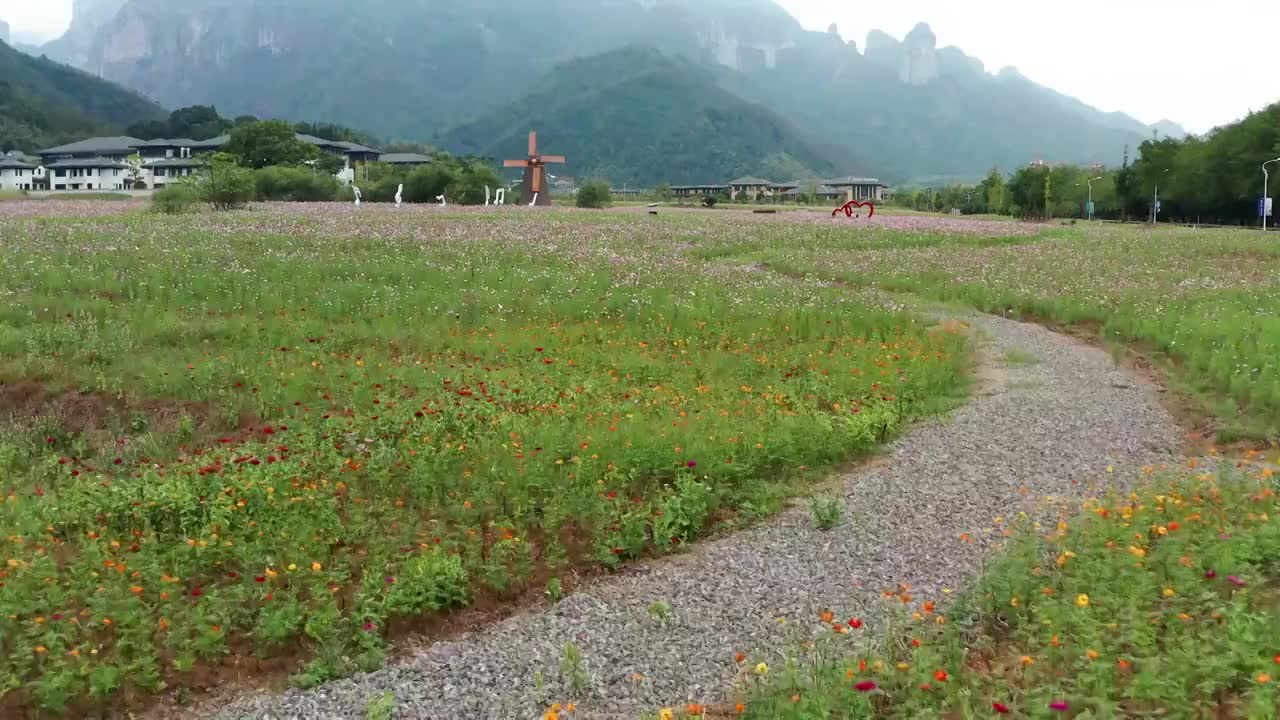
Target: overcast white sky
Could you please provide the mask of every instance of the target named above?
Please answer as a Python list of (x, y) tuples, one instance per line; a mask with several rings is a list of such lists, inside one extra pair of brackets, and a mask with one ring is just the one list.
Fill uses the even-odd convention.
[[(1122, 110), (1149, 124), (1166, 116), (1197, 133), (1231, 121), (1280, 99), (1280, 69), (1274, 49), (1280, 42), (1280, 4), (1271, 0), (1217, 0), (1209, 4), (1184, 0), (1076, 0), (1065, 4), (1028, 0), (777, 0), (810, 29), (825, 30), (832, 22), (862, 50), (868, 30), (877, 27), (900, 39), (919, 21), (929, 22), (941, 46), (954, 45), (983, 61), (990, 72), (1011, 64), (1034, 80), (1106, 110)], [(33, 34), (47, 40), (60, 34), (69, 22), (71, 0), (0, 0), (0, 18), (9, 22), (15, 34)]]

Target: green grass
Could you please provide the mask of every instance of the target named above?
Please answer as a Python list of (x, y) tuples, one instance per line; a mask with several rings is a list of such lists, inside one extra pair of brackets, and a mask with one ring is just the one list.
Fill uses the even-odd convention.
[(1027, 718), (1094, 717), (1273, 718), (1280, 699), (1280, 518), (1276, 478), (1265, 471), (1219, 478), (1205, 475), (1159, 480), (1130, 495), (1114, 494), (1085, 503), (1078, 514), (1039, 530), (1028, 526), (1012, 540), (1006, 551), (942, 617), (916, 604), (892, 626), (834, 633), (814, 646), (794, 648), (787, 665), (748, 679), (745, 717), (785, 720), (815, 718), (957, 718), (1010, 716)]
[(779, 271), (916, 294), (934, 300), (963, 303), (981, 310), (1097, 330), (1102, 340), (1138, 349), (1207, 414), (1216, 418), (1220, 440), (1280, 440), (1280, 261), (1280, 246), (1253, 231), (1102, 225), (1080, 226), (1050, 229), (1034, 237), (1020, 238), (870, 231), (832, 243), (819, 242), (821, 230), (786, 244), (747, 239), (702, 251), (767, 264)]
[(1040, 362), (1039, 358), (1034, 354), (1019, 348), (1011, 348), (1002, 355), (1001, 360), (1006, 366), (1013, 367), (1027, 367), (1035, 365)]
[(676, 549), (720, 524), (745, 522), (768, 514), (824, 469), (866, 453), (912, 418), (955, 403), (968, 362), (967, 341), (905, 313), (885, 310), (844, 289), (681, 257), (682, 247), (741, 236), (740, 227), (713, 219), (596, 213), (359, 213), (334, 205), (169, 217), (147, 214), (39, 219), (0, 217), (0, 295), (0, 478), (0, 715), (36, 708), (65, 713), (99, 712), (126, 694), (198, 683), (228, 655), (298, 658), (296, 681), (306, 685), (381, 663), (387, 642), (421, 620), (485, 598), (504, 602), (563, 573)]

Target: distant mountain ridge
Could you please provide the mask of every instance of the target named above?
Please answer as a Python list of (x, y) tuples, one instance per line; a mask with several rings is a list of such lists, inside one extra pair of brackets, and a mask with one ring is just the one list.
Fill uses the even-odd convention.
[(16, 149), (29, 151), (98, 134), (109, 134), (119, 131), (130, 122), (162, 117), (164, 112), (158, 105), (132, 92), (76, 69), (44, 58), (33, 57), (0, 42), (0, 150)]
[[(591, 89), (556, 82), (561, 65), (633, 47), (655, 48), (678, 64), (665, 66), (674, 74), (706, 69), (711, 84), (745, 102), (760, 105), (803, 131), (802, 145), (818, 137), (832, 158), (856, 158), (872, 166), (858, 169), (896, 180), (925, 177), (975, 177), (996, 164), (1006, 169), (1039, 158), (1064, 161), (1118, 163), (1124, 147), (1149, 138), (1153, 129), (1122, 113), (1106, 113), (1026, 79), (1010, 68), (994, 74), (958, 48), (938, 47), (933, 31), (922, 23), (900, 41), (876, 30), (868, 34), (863, 52), (835, 32), (809, 32), (773, 0), (542, 0), (532, 4), (503, 0), (363, 0), (185, 0), (77, 0), (77, 18), (66, 36), (45, 47), (74, 62), (87, 44), (82, 67), (173, 106), (212, 104), (229, 114), (307, 118), (364, 128), (388, 139), (446, 138), (459, 141), (493, 113), (514, 109), (535, 87), (558, 86), (556, 98), (543, 94), (542, 101), (578, 106), (577, 112), (604, 118), (617, 109), (590, 105)], [(676, 81), (651, 80), (652, 92), (683, 92)], [(622, 148), (628, 140), (600, 125), (609, 145)], [(624, 93), (639, 108), (647, 99)], [(1168, 124), (1161, 134), (1181, 130)]]

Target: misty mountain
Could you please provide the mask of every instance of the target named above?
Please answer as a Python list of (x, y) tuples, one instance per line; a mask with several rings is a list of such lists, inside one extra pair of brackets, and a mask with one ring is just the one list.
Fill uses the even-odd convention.
[(604, 177), (619, 185), (722, 183), (743, 175), (761, 175), (783, 179), (828, 176), (851, 162), (851, 157), (830, 158), (821, 144), (806, 139), (803, 131), (764, 106), (749, 103), (719, 87), (710, 71), (652, 49), (630, 48), (567, 63), (553, 70), (530, 93), (444, 135), (437, 144), (455, 152), (485, 156), (499, 160), (524, 158), (527, 152), (527, 133), (536, 128), (543, 152), (567, 155), (568, 165), (552, 170), (581, 178)]
[(0, 42), (0, 150), (18, 149), (29, 151), (93, 135), (117, 133), (129, 122), (163, 116), (158, 105), (132, 92), (77, 69), (42, 58), (32, 57)]
[[(994, 165), (1008, 168), (1034, 160), (1118, 163), (1124, 147), (1150, 137), (1151, 129), (1127, 115), (1100, 111), (1006, 69), (993, 74), (958, 48), (938, 48), (932, 32), (923, 23), (901, 41), (874, 30), (861, 51), (834, 32), (809, 32), (772, 0), (542, 0), (533, 4), (499, 0), (270, 0), (80, 0), (71, 31), (49, 47), (81, 46), (92, 29), (83, 67), (173, 107), (211, 103), (228, 115), (316, 119), (364, 128), (388, 139), (427, 139), (438, 136), (481, 147), (475, 127), (492, 127), (494, 113), (531, 112), (530, 94), (543, 106), (572, 107), (579, 117), (564, 127), (593, 128), (601, 145), (619, 148), (657, 141), (646, 134), (625, 137), (604, 121), (620, 112), (603, 102), (627, 102), (626, 109), (665, 105), (690, 89), (680, 77), (661, 82), (650, 74), (623, 93), (558, 81), (556, 74), (570, 60), (617, 67), (609, 53), (631, 47), (649, 47), (667, 55), (666, 72), (700, 78), (695, 81), (781, 116), (796, 145), (812, 145), (817, 138), (837, 162), (866, 162), (848, 170), (894, 179), (977, 176)], [(658, 145), (636, 147), (636, 162), (646, 162)], [(699, 175), (711, 178), (732, 174), (724, 169), (706, 166)], [(653, 175), (649, 168), (612, 171), (635, 177)], [(745, 141), (734, 153), (746, 155), (751, 142)], [(529, 119), (510, 118), (512, 128)]]

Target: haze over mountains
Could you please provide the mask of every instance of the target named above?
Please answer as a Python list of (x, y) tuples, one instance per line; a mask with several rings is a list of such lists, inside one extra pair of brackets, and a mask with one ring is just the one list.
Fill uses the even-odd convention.
[[(953, 47), (941, 47), (923, 23), (901, 40), (873, 30), (862, 49), (833, 32), (809, 32), (772, 0), (545, 0), (515, 4), (507, 0), (272, 0), (77, 0), (71, 29), (40, 51), (153, 98), (168, 108), (213, 103), (222, 114), (330, 121), (365, 129), (385, 138), (435, 141), (447, 150), (518, 157), (526, 131), (537, 128), (546, 150), (569, 155), (569, 175), (605, 175), (616, 183), (721, 182), (736, 174), (863, 174), (895, 181), (976, 177), (994, 166), (1009, 169), (1036, 159), (1117, 165), (1125, 148), (1150, 138), (1153, 129), (1122, 113), (1105, 113), (1033, 82), (1010, 68), (989, 74), (980, 61)], [(1162, 122), (1161, 135), (1184, 134), (1179, 126)]]

